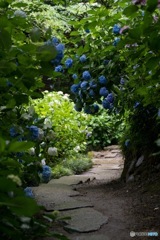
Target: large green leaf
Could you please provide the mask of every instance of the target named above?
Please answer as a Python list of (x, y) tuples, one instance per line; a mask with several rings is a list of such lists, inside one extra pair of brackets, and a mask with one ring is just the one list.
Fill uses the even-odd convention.
[(24, 141), (22, 142), (11, 142), (8, 147), (8, 151), (11, 152), (18, 152), (27, 150), (35, 145), (34, 144), (33, 142)]

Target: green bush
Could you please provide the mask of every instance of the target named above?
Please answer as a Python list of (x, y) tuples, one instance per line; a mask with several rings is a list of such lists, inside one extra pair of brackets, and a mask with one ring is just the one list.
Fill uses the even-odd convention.
[(31, 102), (34, 107), (36, 112), (40, 118), (45, 118), (44, 123), (43, 130), (51, 133), (50, 137), (47, 137), (46, 142), (46, 146), (42, 152), (47, 152), (48, 147), (53, 147), (57, 149), (57, 155), (52, 157), (53, 156), (47, 156), (47, 161), (53, 164), (57, 164), (60, 160), (71, 154), (77, 153), (77, 148), (79, 152), (84, 152), (86, 149), (86, 143), (87, 123), (89, 120), (90, 116), (82, 113), (77, 113), (74, 108), (73, 102), (69, 99), (69, 95), (62, 92), (50, 92), (44, 91), (44, 97), (40, 99), (32, 100)]
[(123, 117), (119, 114), (114, 112), (110, 112), (107, 110), (101, 109), (97, 115), (91, 116), (91, 119), (88, 126), (89, 127), (91, 131), (88, 135), (87, 144), (88, 150), (92, 150), (102, 149), (106, 146), (110, 145), (111, 144), (117, 144), (122, 135), (125, 125), (125, 117)]

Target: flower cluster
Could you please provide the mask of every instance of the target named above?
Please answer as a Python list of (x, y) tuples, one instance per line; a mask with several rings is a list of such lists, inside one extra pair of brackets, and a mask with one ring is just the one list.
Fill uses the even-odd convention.
[(106, 86), (108, 81), (104, 75), (99, 76), (97, 80), (92, 79), (90, 72), (86, 70), (82, 74), (81, 80), (78, 84), (73, 84), (70, 89), (73, 94), (74, 94), (76, 99), (75, 104), (75, 110), (80, 111), (81, 111), (83, 107), (85, 113), (90, 114), (94, 114), (98, 112), (99, 110), (99, 105), (95, 104), (96, 99), (101, 99), (102, 101), (102, 106), (106, 109), (112, 109), (113, 107), (114, 98), (113, 94), (108, 92), (107, 86)]
[(43, 182), (48, 183), (50, 180), (52, 175), (51, 168), (47, 165), (43, 165), (42, 168), (43, 169), (42, 174), (42, 180)]

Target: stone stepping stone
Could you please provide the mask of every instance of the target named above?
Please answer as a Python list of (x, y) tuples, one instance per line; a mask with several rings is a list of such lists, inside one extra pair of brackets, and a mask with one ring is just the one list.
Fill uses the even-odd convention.
[(71, 219), (67, 220), (65, 220), (66, 226), (64, 226), (64, 229), (70, 232), (73, 232), (86, 233), (99, 230), (101, 226), (107, 223), (108, 223), (108, 217), (95, 210), (92, 208), (81, 208), (79, 209), (73, 210), (61, 213), (63, 214), (61, 215), (67, 217), (71, 217)]
[(32, 187), (33, 192), (36, 200), (39, 205), (44, 206), (45, 210), (47, 211), (60, 210), (58, 211), (67, 210), (81, 208), (89, 207), (93, 207), (94, 206), (90, 203), (76, 200), (72, 197), (77, 196), (81, 194), (77, 191), (72, 190), (72, 187), (67, 185), (55, 183), (53, 184), (54, 183), (50, 184), (43, 184), (38, 187)]
[(118, 164), (123, 162), (125, 161), (121, 158), (123, 157), (118, 157), (114, 158), (93, 158), (92, 160), (93, 164), (110, 164), (110, 163), (114, 164)]
[(83, 183), (89, 182), (94, 180), (95, 178), (90, 176), (78, 175), (73, 175), (69, 176), (65, 176), (58, 179), (54, 179), (49, 182), (48, 185), (55, 184), (55, 183), (68, 185), (70, 186), (71, 185), (77, 185)]

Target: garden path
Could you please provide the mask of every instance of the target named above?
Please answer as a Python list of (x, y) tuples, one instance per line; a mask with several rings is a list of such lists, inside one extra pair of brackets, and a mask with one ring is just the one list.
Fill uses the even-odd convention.
[[(62, 177), (59, 179), (53, 179), (47, 184), (42, 184), (38, 187), (34, 187), (33, 190), (36, 199), (39, 204), (43, 205), (48, 212), (55, 210), (59, 211), (61, 216), (69, 216), (72, 218), (64, 221), (63, 227), (58, 227), (58, 230), (70, 239), (75, 240), (126, 240), (130, 239), (130, 232), (132, 229), (132, 219), (129, 207), (129, 203), (130, 199), (115, 194), (118, 189), (118, 185), (115, 186), (114, 182), (120, 178), (123, 168), (124, 160), (118, 145), (114, 145), (105, 148), (104, 151), (97, 152), (93, 152), (93, 167), (88, 171), (80, 175), (75, 175)], [(55, 238), (44, 238), (47, 240), (52, 240)]]

